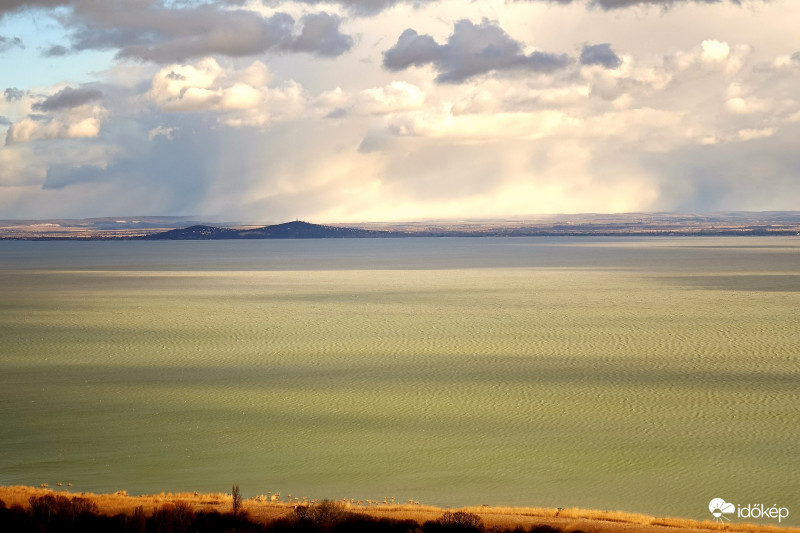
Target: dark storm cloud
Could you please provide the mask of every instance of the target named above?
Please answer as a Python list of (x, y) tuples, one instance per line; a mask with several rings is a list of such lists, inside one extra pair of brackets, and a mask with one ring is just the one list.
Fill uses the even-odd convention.
[(312, 53), (323, 56), (338, 56), (348, 51), (353, 45), (353, 39), (349, 36), (342, 34), (339, 30), (341, 19), (337, 16), (322, 12), (321, 13), (305, 15), (301, 20), (302, 30), (299, 36), (289, 40), (288, 49), (292, 51)]
[(5, 89), (3, 95), (6, 101), (11, 102), (20, 100), (25, 92), (17, 88), (12, 88), (10, 87)]
[(107, 49), (118, 50), (118, 57), (165, 63), (183, 61), (195, 58), (216, 55), (239, 57), (258, 55), (268, 51), (285, 52), (304, 52), (326, 57), (342, 55), (352, 47), (352, 38), (338, 31), (342, 20), (335, 15), (321, 13), (305, 15), (298, 21), (286, 13), (278, 13), (266, 18), (252, 11), (225, 9), (224, 4), (205, 4), (181, 9), (166, 5), (162, 2), (142, 0), (124, 4), (115, 2), (101, 3), (77, 3), (73, 12), (61, 19), (65, 27), (71, 30), (72, 50)]
[(0, 126), (8, 126), (12, 124), (12, 123), (7, 117), (0, 115)]
[(86, 48), (99, 48), (106, 44), (120, 48), (118, 56), (124, 58), (134, 58), (161, 63), (167, 63), (218, 54), (230, 57), (241, 57), (261, 54), (270, 49), (279, 47), (291, 38), (294, 20), (290, 15), (279, 13), (267, 19), (249, 11), (225, 12), (209, 6), (203, 6), (183, 13), (172, 10), (161, 10), (169, 13), (165, 18), (174, 19), (171, 24), (165, 25), (157, 19), (143, 21), (140, 27), (122, 34), (114, 29), (104, 35), (83, 34), (76, 46)]
[(32, 109), (36, 111), (46, 112), (60, 109), (77, 107), (102, 98), (103, 94), (100, 90), (92, 88), (81, 88), (75, 89), (67, 87), (40, 102), (32, 105)]
[(617, 67), (621, 64), (621, 60), (611, 48), (610, 44), (605, 43), (594, 45), (587, 45), (583, 47), (580, 57), (580, 63), (583, 65), (601, 65), (607, 68), (612, 69)]
[(525, 70), (533, 72), (548, 73), (567, 66), (571, 60), (565, 55), (537, 52), (526, 55), (522, 52), (522, 45), (510, 37), (502, 28), (485, 20), (477, 26), (468, 20), (460, 20), (455, 23), (454, 30), (446, 44), (440, 45), (430, 35), (419, 35), (414, 29), (408, 29), (401, 34), (395, 46), (384, 52), (383, 66), (389, 70), (394, 71), (403, 70), (411, 66), (420, 66), (431, 63), (439, 73), (435, 81), (442, 83), (460, 83), (474, 76), (494, 71), (515, 70)]
[(19, 37), (7, 37), (0, 35), (0, 53), (5, 52), (13, 48), (24, 48), (24, 45), (22, 41)]
[(402, 33), (394, 47), (384, 52), (384, 57), (383, 64), (385, 68), (395, 71), (404, 69), (410, 66), (421, 66), (434, 61), (440, 53), (440, 46), (430, 35), (420, 35), (414, 30), (409, 28)]

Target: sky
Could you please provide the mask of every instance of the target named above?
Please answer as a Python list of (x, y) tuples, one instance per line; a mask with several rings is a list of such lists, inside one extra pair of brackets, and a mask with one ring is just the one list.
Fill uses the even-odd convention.
[(215, 220), (269, 223), (300, 219), (316, 222), (393, 221), (522, 217), (547, 213), (591, 213), (797, 210), (800, 203), (800, 4), (797, 0), (552, 0), (0, 0), (0, 219), (180, 215)]

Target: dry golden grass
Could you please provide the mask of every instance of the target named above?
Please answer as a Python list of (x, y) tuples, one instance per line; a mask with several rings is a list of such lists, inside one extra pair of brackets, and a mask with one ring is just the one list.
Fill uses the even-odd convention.
[[(701, 532), (718, 531), (762, 533), (800, 533), (800, 528), (766, 526), (743, 523), (720, 523), (677, 518), (661, 518), (618, 511), (601, 511), (572, 508), (564, 509), (525, 507), (497, 507), (481, 506), (456, 509), (479, 515), (487, 527), (495, 526), (512, 529), (518, 526), (526, 528), (536, 525), (551, 525), (566, 532), (581, 531), (588, 533), (644, 533)], [(30, 497), (55, 493), (89, 498), (97, 505), (101, 513), (112, 516), (118, 514), (132, 514), (137, 507), (142, 507), (147, 515), (167, 503), (183, 502), (196, 511), (231, 512), (232, 495), (223, 493), (161, 493), (157, 495), (130, 496), (124, 490), (112, 494), (72, 493), (67, 491), (23, 486), (0, 486), (0, 499), (9, 507), (17, 504), (27, 508)], [(342, 499), (342, 508), (376, 517), (386, 517), (400, 520), (409, 519), (422, 523), (439, 518), (447, 509), (427, 505), (409, 504), (357, 503)], [(243, 500), (243, 508), (252, 520), (263, 522), (293, 515), (295, 505), (303, 502), (271, 501), (265, 495)]]

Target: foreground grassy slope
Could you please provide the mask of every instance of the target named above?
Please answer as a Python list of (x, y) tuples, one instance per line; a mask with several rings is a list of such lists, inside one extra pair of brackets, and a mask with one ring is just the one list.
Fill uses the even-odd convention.
[(237, 518), (232, 515), (232, 495), (222, 493), (207, 494), (189, 493), (130, 496), (123, 492), (113, 494), (73, 493), (21, 486), (0, 486), (0, 531), (178, 531), (199, 529), (209, 531), (413, 531), (421, 533), (449, 531), (496, 532), (584, 532), (589, 533), (642, 532), (646, 533), (728, 531), (779, 533), (800, 532), (798, 528), (778, 527), (654, 517), (620, 512), (562, 509), (507, 507), (469, 507), (455, 510), (416, 504), (402, 505), (344, 501), (302, 504), (271, 500), (263, 496), (244, 500), (242, 511)]

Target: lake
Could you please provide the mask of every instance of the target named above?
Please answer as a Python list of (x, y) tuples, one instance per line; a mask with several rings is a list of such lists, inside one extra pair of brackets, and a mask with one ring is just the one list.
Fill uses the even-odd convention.
[(153, 493), (164, 491), (228, 492), (237, 483), (246, 497), (273, 492), (300, 497), (413, 500), (442, 506), (503, 505), (613, 509), (709, 520), (709, 499), (789, 507), (788, 525), (800, 525), (800, 238), (550, 238), (442, 238), (164, 242), (160, 241), (32, 242), (0, 241), (0, 485), (72, 482), (74, 491)]

